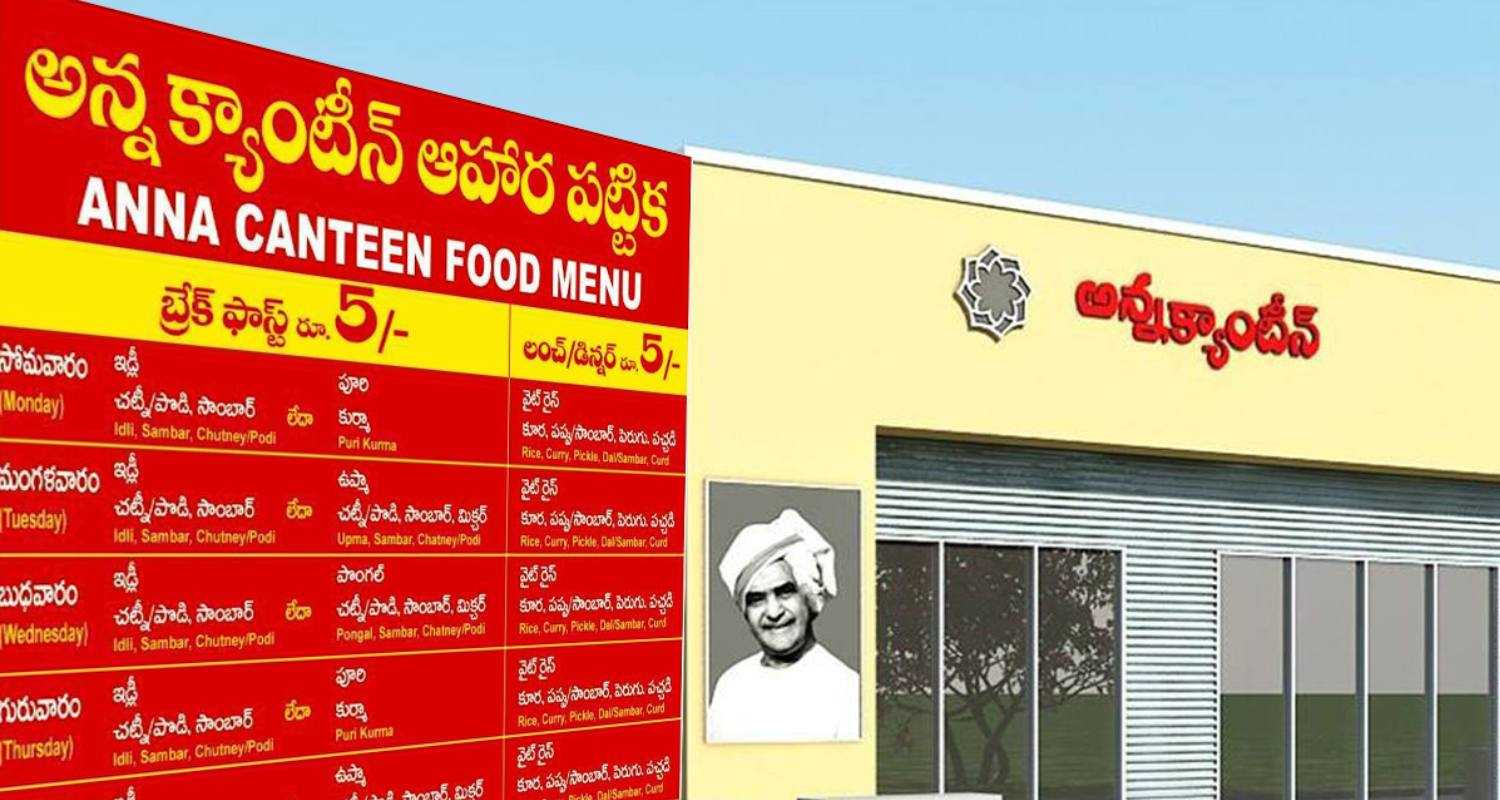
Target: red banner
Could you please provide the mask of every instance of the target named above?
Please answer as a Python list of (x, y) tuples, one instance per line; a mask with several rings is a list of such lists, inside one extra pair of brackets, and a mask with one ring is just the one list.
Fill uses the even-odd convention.
[(0, 796), (134, 800), (185, 797), (414, 798), (679, 797), (681, 735), (689, 164), (683, 157), (92, 6), (51, 0), (0, 5), (0, 149), (0, 466)]

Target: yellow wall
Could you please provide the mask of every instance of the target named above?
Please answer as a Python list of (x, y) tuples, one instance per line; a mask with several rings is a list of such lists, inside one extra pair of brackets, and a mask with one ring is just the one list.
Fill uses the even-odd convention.
[[(701, 164), (694, 165), (688, 490), (687, 797), (693, 800), (769, 800), (874, 793), (874, 453), (877, 428), (894, 428), (1123, 448), (1489, 476), (1500, 475), (1500, 427), (1492, 421), (1500, 340), (1495, 330), (1500, 284), (742, 171)], [(703, 484), (705, 477), (858, 486), (863, 489), (864, 738), (859, 744), (716, 746), (705, 744)], [(1210, 304), (1219, 314), (1259, 307), (1276, 290), (1291, 304), (1316, 304), (1323, 348), (1311, 361), (1238, 352), (1220, 372), (1210, 371), (1197, 347), (1135, 343), (1127, 323), (1081, 318), (1074, 309), (1074, 288), (1084, 278), (1126, 284), (1141, 270), (1153, 272), (1155, 296)], [(953, 296), (961, 261), (989, 243), (1018, 258), (1033, 289), (1027, 326), (998, 343), (968, 328)]]

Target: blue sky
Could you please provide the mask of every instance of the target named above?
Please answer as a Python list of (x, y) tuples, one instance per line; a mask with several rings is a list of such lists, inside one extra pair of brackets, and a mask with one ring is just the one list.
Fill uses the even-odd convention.
[(1036, 2), (1027, 3), (639, 2), (627, 3), (262, 0), (253, 3), (107, 0), (106, 5), (669, 149), (692, 144), (1500, 268), (1500, 2), (1282, 2)]

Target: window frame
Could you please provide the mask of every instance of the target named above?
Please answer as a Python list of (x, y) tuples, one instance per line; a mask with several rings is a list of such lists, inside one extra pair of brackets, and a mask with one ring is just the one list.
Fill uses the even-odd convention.
[(1282, 570), (1282, 680), (1284, 765), (1282, 800), (1297, 800), (1296, 655), (1297, 563), (1336, 561), (1354, 566), (1354, 615), (1356, 728), (1355, 732), (1356, 780), (1353, 800), (1370, 800), (1369, 617), (1370, 566), (1377, 564), (1421, 568), (1422, 577), (1422, 604), (1424, 696), (1424, 800), (1439, 800), (1439, 704), (1441, 689), (1438, 679), (1439, 580), (1443, 569), (1483, 569), (1487, 576), (1487, 638), (1488, 692), (1489, 800), (1500, 800), (1500, 565), (1463, 559), (1445, 560), (1383, 556), (1356, 558), (1337, 553), (1295, 554), (1261, 548), (1219, 548), (1216, 552), (1220, 610), (1216, 624), (1218, 685), (1215, 697), (1220, 755), (1217, 796), (1223, 798), (1222, 750), (1224, 717), (1222, 705), (1224, 632), (1222, 610), (1224, 559), (1243, 558), (1271, 559), (1280, 562)]
[[(1115, 800), (1125, 800), (1126, 753), (1125, 738), (1127, 727), (1126, 677), (1127, 671), (1125, 642), (1128, 613), (1126, 605), (1127, 547), (1117, 542), (1079, 542), (1075, 540), (1027, 539), (1014, 541), (981, 536), (877, 535), (875, 540), (877, 565), (880, 544), (930, 545), (934, 547), (935, 566), (934, 579), (935, 658), (933, 681), (936, 726), (934, 746), (935, 795), (949, 795), (946, 785), (946, 699), (943, 684), (945, 665), (946, 546), (978, 546), (1028, 552), (1029, 559), (1027, 619), (1028, 675), (1033, 676), (1027, 682), (1027, 742), (1026, 764), (1028, 796), (1021, 800), (1040, 800), (1038, 742), (1040, 712), (1039, 681), (1035, 679), (1039, 658), (1038, 651), (1040, 606), (1038, 588), (1041, 552), (1048, 550), (1074, 550), (1109, 554), (1115, 557), (1117, 566), (1113, 600), (1116, 611), (1115, 664), (1115, 739), (1116, 743)], [(878, 720), (873, 728), (879, 736)], [(875, 642), (877, 659), (880, 645)]]

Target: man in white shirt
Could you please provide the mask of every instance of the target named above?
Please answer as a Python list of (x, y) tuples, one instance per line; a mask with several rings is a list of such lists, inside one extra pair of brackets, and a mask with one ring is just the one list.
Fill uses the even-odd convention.
[(813, 622), (837, 591), (833, 547), (796, 510), (786, 509), (772, 522), (747, 526), (734, 539), (719, 566), (720, 576), (742, 613), (760, 651), (731, 666), (717, 681), (708, 710), (708, 740), (712, 742), (801, 742), (858, 740), (860, 723), (860, 676), (817, 642)]

